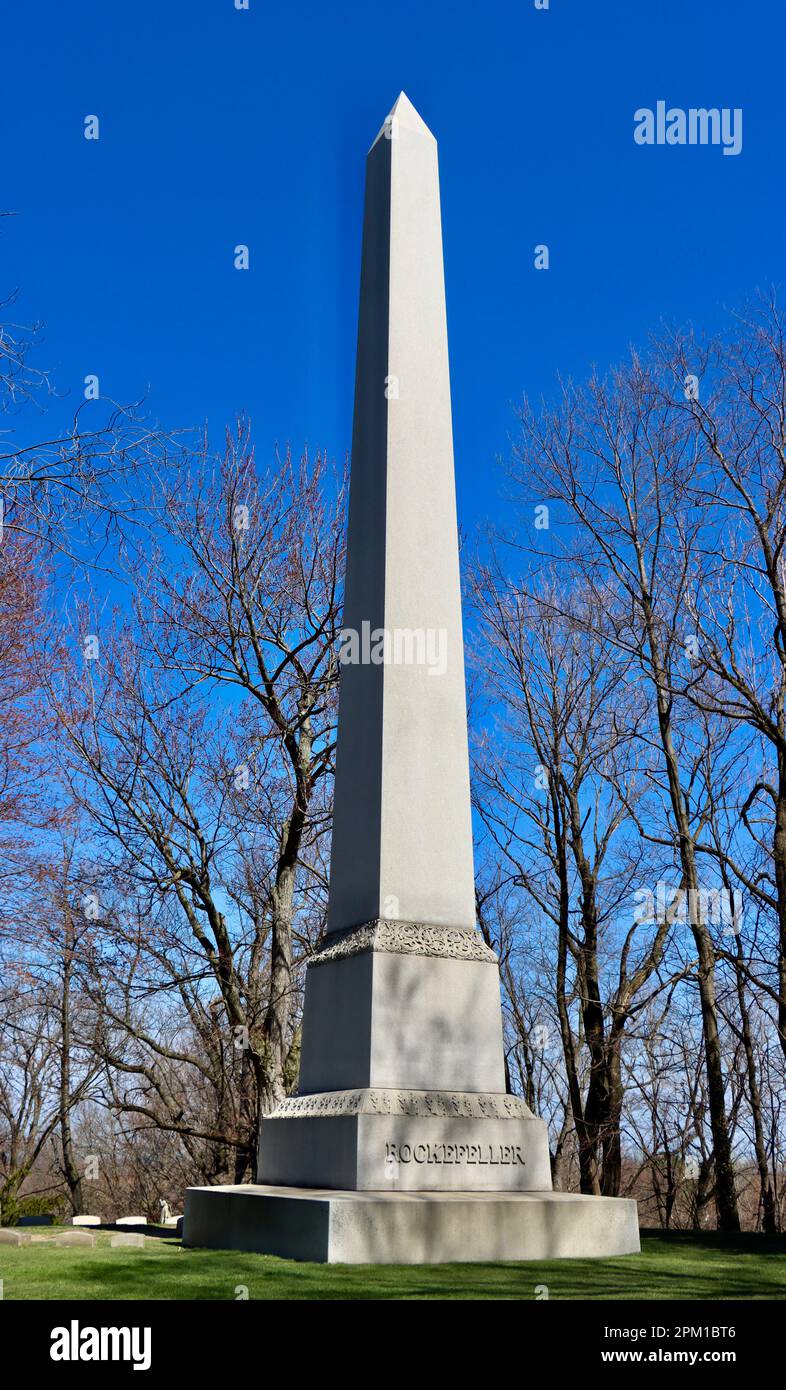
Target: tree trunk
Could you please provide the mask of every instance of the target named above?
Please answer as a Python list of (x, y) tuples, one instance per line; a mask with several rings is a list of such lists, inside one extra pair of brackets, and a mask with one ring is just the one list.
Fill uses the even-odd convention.
[(716, 1175), (715, 1194), (718, 1228), (726, 1232), (738, 1232), (740, 1228), (726, 1105), (715, 989), (715, 952), (711, 937), (701, 914), (695, 846), (672, 733), (672, 700), (661, 658), (649, 593), (643, 581), (645, 629), (650, 650), (657, 701), (657, 713), (661, 742), (665, 758), (670, 798), (678, 840), (679, 855), (689, 910), (690, 923), (699, 958), (698, 982), (708, 1088), (708, 1096)]
[(83, 1183), (75, 1155), (71, 1119), (71, 989), (74, 961), (74, 935), (72, 925), (67, 921), (63, 966), (61, 1002), (61, 1029), (59, 1107), (59, 1121), (64, 1175), (68, 1186), (72, 1215), (83, 1214), (85, 1205)]
[(786, 756), (779, 750), (779, 771), (778, 796), (775, 811), (775, 825), (773, 850), (778, 909), (779, 946), (778, 955), (778, 1035), (781, 1048), (786, 1060)]
[[(271, 960), (270, 994), (263, 1029), (265, 1074), (260, 1103), (261, 1115), (269, 1113), (286, 1097), (286, 1072), (291, 1043), (290, 1032), (294, 997), (293, 980), (293, 950), (292, 935), (295, 889), (299, 855), (306, 814), (305, 778), (300, 779), (290, 819), (283, 826), (275, 883), (272, 893)], [(300, 746), (301, 768), (310, 758), (310, 745), (304, 732)]]
[(567, 997), (567, 970), (570, 888), (568, 879), (567, 856), (562, 817), (557, 796), (552, 791), (552, 802), (557, 850), (559, 889), (559, 919), (556, 999), (571, 1108), (576, 1132), (579, 1156), (580, 1189), (583, 1194), (600, 1195), (596, 1158), (593, 1144), (586, 1125)]
[[(762, 1117), (761, 1098), (758, 1081), (743, 970), (737, 968), (737, 994), (740, 1011), (743, 1048), (745, 1054), (750, 1107), (754, 1128), (754, 1142), (760, 1186), (760, 1199), (759, 1203), (763, 1232), (774, 1235), (777, 1231), (777, 1222), (775, 1200), (769, 1169)], [(737, 954), (738, 967), (742, 957), (742, 949), (739, 936), (737, 936)]]
[(621, 1147), (621, 1119), (624, 1100), (624, 1091), (621, 1060), (622, 1034), (613, 1030), (607, 1048), (608, 1081), (607, 1085), (608, 1107), (602, 1138), (603, 1153), (601, 1190), (603, 1195), (616, 1197), (620, 1195), (622, 1174)]

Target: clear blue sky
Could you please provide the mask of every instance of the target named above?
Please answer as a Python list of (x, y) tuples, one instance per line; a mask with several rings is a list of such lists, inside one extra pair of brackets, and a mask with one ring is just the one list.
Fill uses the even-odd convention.
[[(310, 0), (254, 1), (243, 12), (230, 0), (143, 0), (92, 3), (39, 0), (6, 8), (3, 19), (3, 207), (18, 214), (0, 224), (0, 293), (21, 287), (15, 318), (47, 323), (40, 361), (77, 403), (86, 373), (97, 372), (104, 393), (129, 400), (150, 387), (150, 408), (173, 428), (207, 419), (217, 438), (238, 410), (250, 413), (260, 448), (288, 439), (342, 454), (350, 445), (364, 154), (401, 88), (405, 90), (439, 139), (460, 516), (464, 526), (498, 507), (492, 461), (506, 450), (514, 400), (550, 390), (558, 371), (578, 377), (617, 360), (663, 318), (715, 328), (724, 312), (761, 285), (783, 283), (786, 212), (786, 7), (781, 0), (551, 0), (548, 12), (531, 3), (355, 0), (332, 6)], [(633, 141), (633, 112), (660, 99), (677, 106), (742, 107), (744, 143), (739, 157), (723, 156), (720, 148), (641, 148)], [(89, 113), (100, 117), (101, 140), (85, 141), (82, 122)], [(233, 247), (250, 245), (251, 270), (233, 269)], [(533, 269), (533, 246), (550, 246), (550, 271)]]

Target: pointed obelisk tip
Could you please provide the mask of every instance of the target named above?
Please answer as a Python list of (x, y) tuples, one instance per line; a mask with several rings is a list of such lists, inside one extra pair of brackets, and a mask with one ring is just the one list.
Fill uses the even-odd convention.
[(411, 132), (426, 136), (432, 140), (436, 139), (405, 93), (401, 91), (371, 147), (373, 149), (381, 138), (395, 139), (398, 129), (402, 128)]

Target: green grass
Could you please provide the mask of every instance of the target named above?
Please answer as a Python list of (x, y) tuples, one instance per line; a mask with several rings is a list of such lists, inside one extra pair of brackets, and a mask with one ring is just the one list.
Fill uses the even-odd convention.
[(251, 1299), (535, 1299), (537, 1285), (547, 1285), (550, 1299), (786, 1299), (786, 1237), (649, 1232), (642, 1234), (642, 1254), (618, 1259), (405, 1267), (399, 1266), (331, 1266), (299, 1263), (253, 1254), (182, 1249), (177, 1239), (146, 1237), (142, 1250), (111, 1248), (110, 1233), (98, 1232), (95, 1248), (63, 1248), (42, 1242), (17, 1248), (0, 1246), (0, 1272), (5, 1300), (79, 1299), (231, 1300), (239, 1297), (238, 1286), (245, 1286)]

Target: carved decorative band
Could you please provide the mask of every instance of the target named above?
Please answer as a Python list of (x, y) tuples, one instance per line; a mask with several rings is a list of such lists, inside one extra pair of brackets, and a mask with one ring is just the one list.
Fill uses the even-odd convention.
[(448, 928), (423, 924), (396, 922), (379, 919), (340, 933), (335, 933), (313, 954), (308, 963), (311, 967), (370, 951), (497, 963), (497, 956), (473, 928)]
[(530, 1119), (533, 1114), (522, 1099), (511, 1095), (495, 1093), (458, 1093), (380, 1089), (356, 1090), (289, 1096), (266, 1119), (329, 1117), (366, 1114), (423, 1117), (488, 1119)]

